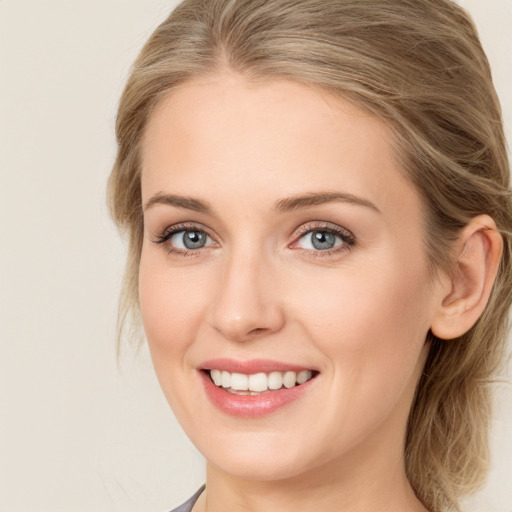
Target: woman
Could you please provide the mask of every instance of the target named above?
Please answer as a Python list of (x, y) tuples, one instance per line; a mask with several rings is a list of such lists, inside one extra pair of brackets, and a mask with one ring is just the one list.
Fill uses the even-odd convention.
[(508, 165), (499, 106), (486, 59), (471, 21), (461, 9), (448, 0), (275, 0), (185, 0), (152, 35), (137, 60), (122, 97), (117, 122), (118, 156), (109, 183), (113, 219), (130, 234), (130, 248), (121, 318), (141, 314), (154, 365), (163, 390), (181, 425), (207, 460), (207, 486), (180, 509), (212, 512), (225, 510), (422, 511), (458, 510), (460, 498), (480, 486), (486, 470), (490, 383), (503, 358), (507, 315), (511, 298), (510, 264), (512, 223)]

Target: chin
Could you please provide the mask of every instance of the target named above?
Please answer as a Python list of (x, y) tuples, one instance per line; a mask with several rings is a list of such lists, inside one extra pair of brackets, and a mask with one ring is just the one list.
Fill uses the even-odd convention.
[(235, 434), (226, 436), (226, 440), (221, 440), (211, 444), (213, 440), (208, 443), (210, 447), (215, 446), (214, 450), (199, 445), (198, 447), (205, 457), (210, 465), (234, 477), (248, 480), (265, 481), (275, 481), (291, 479), (307, 472), (322, 464), (322, 460), (309, 454), (304, 450), (306, 437), (298, 439), (288, 434), (284, 440), (282, 435), (269, 432), (267, 436), (263, 433), (250, 435)]
[(257, 459), (241, 456), (237, 457), (235, 453), (233, 457), (223, 457), (222, 460), (208, 460), (208, 463), (233, 477), (248, 480), (265, 482), (280, 481), (292, 479), (308, 471), (308, 468), (296, 460), (292, 461), (286, 459), (286, 457), (260, 457)]

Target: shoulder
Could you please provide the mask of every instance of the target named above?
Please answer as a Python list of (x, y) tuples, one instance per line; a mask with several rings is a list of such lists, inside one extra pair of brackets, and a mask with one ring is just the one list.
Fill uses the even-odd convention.
[(191, 498), (184, 503), (178, 507), (172, 510), (171, 512), (191, 512), (192, 508), (202, 492), (205, 488), (204, 484)]

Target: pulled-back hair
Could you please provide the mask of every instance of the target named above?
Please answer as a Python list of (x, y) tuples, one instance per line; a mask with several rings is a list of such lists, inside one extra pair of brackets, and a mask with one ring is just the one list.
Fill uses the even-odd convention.
[(350, 100), (385, 121), (393, 130), (395, 150), (403, 171), (421, 195), (425, 216), (425, 246), (433, 276), (438, 271), (451, 272), (451, 249), (462, 228), (475, 216), (488, 213), (495, 221), (504, 240), (504, 253), (488, 306), (474, 327), (458, 339), (447, 341), (428, 334), (429, 353), (409, 417), (405, 449), (406, 473), (419, 499), (432, 511), (459, 510), (459, 499), (481, 486), (488, 466), (488, 432), (492, 382), (504, 357), (508, 316), (512, 295), (511, 253), (512, 215), (508, 162), (500, 108), (487, 60), (470, 17), (460, 7), (448, 0), (184, 0), (152, 34), (135, 63), (120, 102), (116, 128), (119, 152), (109, 181), (109, 202), (114, 221), (129, 234), (129, 255), (120, 307), (120, 326), (138, 315), (138, 273), (143, 231), (140, 173), (140, 144), (147, 121), (157, 105), (175, 87), (200, 76), (210, 75), (227, 68), (253, 81), (285, 79), (317, 87)]

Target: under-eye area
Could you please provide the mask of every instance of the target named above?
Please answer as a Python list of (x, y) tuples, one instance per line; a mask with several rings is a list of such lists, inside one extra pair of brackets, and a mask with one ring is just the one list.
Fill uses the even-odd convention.
[(246, 374), (215, 369), (203, 370), (217, 387), (222, 388), (231, 393), (245, 395), (257, 395), (282, 389), (289, 389), (303, 384), (315, 378), (320, 373), (314, 370), (288, 371), (283, 372), (279, 371), (275, 371), (267, 373), (261, 372), (250, 374)]

